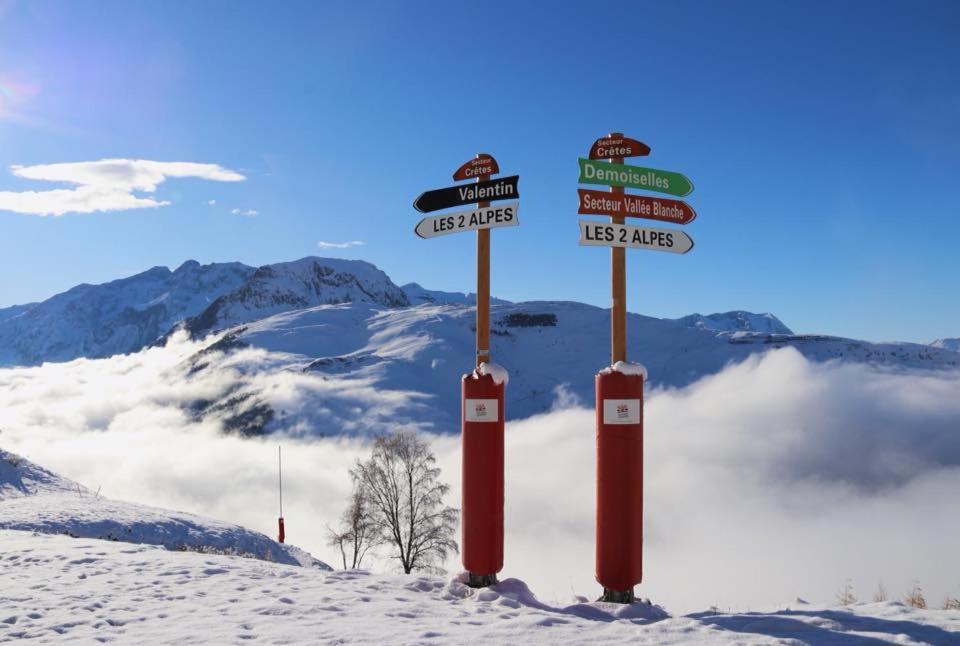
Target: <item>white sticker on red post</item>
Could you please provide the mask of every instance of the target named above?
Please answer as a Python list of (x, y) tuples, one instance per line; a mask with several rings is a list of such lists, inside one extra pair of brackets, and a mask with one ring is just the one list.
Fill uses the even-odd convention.
[(603, 424), (617, 425), (640, 424), (640, 399), (603, 399)]
[(497, 422), (499, 417), (499, 403), (497, 399), (494, 398), (490, 399), (465, 399), (465, 421), (470, 422)]

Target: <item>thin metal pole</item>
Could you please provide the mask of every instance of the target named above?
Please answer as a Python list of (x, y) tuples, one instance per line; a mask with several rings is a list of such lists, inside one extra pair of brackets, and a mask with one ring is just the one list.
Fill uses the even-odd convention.
[[(490, 252), (491, 242), (489, 229), (479, 229), (477, 233), (477, 280), (476, 335), (476, 365), (490, 361)], [(490, 202), (480, 202), (476, 205), (482, 209), (490, 206)], [(481, 182), (481, 177), (477, 176), (477, 183)], [(492, 178), (492, 174), (486, 178)], [(479, 158), (480, 154), (475, 155)]]
[[(626, 361), (627, 356), (626, 345), (626, 317), (627, 313), (626, 298), (626, 291), (625, 248), (613, 246), (611, 250), (611, 281), (612, 285), (611, 322), (611, 364), (621, 361)], [(618, 197), (624, 194), (624, 187), (613, 186), (609, 191)], [(612, 223), (625, 224), (623, 215), (612, 215)], [(625, 158), (611, 158), (610, 163), (623, 164)], [(608, 133), (610, 138), (624, 137), (622, 133)]]

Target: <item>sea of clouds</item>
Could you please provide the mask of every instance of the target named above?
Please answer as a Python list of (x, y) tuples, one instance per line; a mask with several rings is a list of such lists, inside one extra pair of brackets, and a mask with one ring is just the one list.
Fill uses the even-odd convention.
[[(645, 579), (637, 592), (679, 613), (713, 606), (738, 610), (797, 604), (797, 598), (829, 603), (847, 578), (860, 598), (869, 601), (879, 583), (899, 598), (918, 580), (932, 605), (960, 592), (957, 538), (960, 534), (960, 372), (895, 373), (859, 364), (812, 363), (790, 348), (759, 355), (682, 389), (648, 391), (645, 412)], [(166, 347), (114, 358), (0, 370), (0, 445), (111, 497), (203, 514), (275, 534), (277, 510), (277, 445), (284, 446), (284, 507), (289, 541), (338, 566), (339, 553), (325, 544), (326, 525), (336, 522), (350, 491), (348, 468), (368, 451), (368, 437), (328, 437), (339, 429), (319, 425), (316, 412), (334, 401), (339, 411), (347, 400), (358, 414), (352, 432), (361, 433), (366, 410), (383, 423), (393, 405), (419, 403), (424, 397), (414, 392), (381, 392), (365, 384), (284, 370), (282, 358), (252, 349), (218, 368), (187, 379), (185, 359), (201, 347), (180, 337)], [(506, 439), (506, 563), (502, 576), (523, 578), (544, 601), (568, 602), (572, 595), (596, 596), (600, 589), (593, 579), (594, 413), (561, 392), (551, 412), (508, 424)], [(200, 420), (188, 410), (191, 402), (219, 397), (243, 384), (303, 423), (289, 424), (290, 433), (252, 440), (223, 434), (216, 416)], [(450, 503), (459, 506), (460, 438), (430, 435), (445, 481), (452, 485)], [(372, 569), (394, 568), (388, 560), (375, 560)], [(252, 377), (248, 368), (255, 362), (261, 371)]]

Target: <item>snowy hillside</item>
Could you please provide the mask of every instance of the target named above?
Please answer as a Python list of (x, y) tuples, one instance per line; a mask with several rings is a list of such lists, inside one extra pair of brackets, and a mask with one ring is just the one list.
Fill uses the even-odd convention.
[(201, 311), (220, 295), (236, 289), (254, 272), (253, 268), (237, 263), (201, 265), (195, 261), (188, 261), (172, 272), (167, 267), (155, 267), (140, 274), (99, 285), (80, 285), (40, 303), (0, 309), (0, 365), (33, 365), (48, 361), (66, 361), (81, 357), (96, 358), (137, 351), (155, 340), (180, 321)]
[[(253, 434), (276, 429), (308, 428), (325, 429), (324, 434), (378, 433), (400, 423), (427, 430), (451, 433), (459, 428), (459, 378), (472, 367), (474, 308), (454, 305), (424, 306), (385, 310), (364, 302), (293, 310), (235, 328), (181, 368), (198, 384), (206, 382), (231, 383), (221, 395), (199, 407), (200, 415), (221, 415), (227, 428)], [(506, 404), (509, 418), (518, 419), (547, 411), (557, 404), (593, 404), (594, 373), (608, 362), (609, 314), (607, 310), (572, 302), (536, 302), (492, 306), (492, 357), (511, 371)], [(631, 314), (627, 323), (632, 358), (648, 366), (652, 387), (682, 387), (755, 353), (791, 346), (815, 361), (836, 360), (869, 363), (896, 369), (938, 369), (960, 366), (958, 354), (917, 344), (873, 344), (834, 337), (728, 332), (745, 324), (741, 311), (709, 318), (712, 326), (726, 331), (716, 332), (688, 319), (670, 320)], [(308, 398), (292, 404), (286, 386), (278, 385), (293, 373)], [(760, 317), (764, 327), (787, 329), (774, 318)]]
[(307, 257), (300, 260), (261, 267), (239, 288), (218, 298), (200, 314), (187, 321), (186, 328), (195, 336), (201, 336), (211, 331), (262, 318), (286, 311), (319, 305), (345, 303), (364, 303), (386, 308), (409, 306), (407, 295), (383, 272), (365, 261)]
[(623, 644), (876, 644), (947, 644), (960, 642), (960, 612), (912, 609), (894, 601), (829, 608), (808, 605), (800, 601), (772, 611), (728, 614), (715, 610), (674, 617), (644, 602), (623, 607), (576, 598), (566, 604), (540, 602), (521, 580), (508, 579), (490, 589), (473, 590), (454, 578), (374, 574), (361, 570), (325, 572), (223, 556), (169, 552), (152, 546), (133, 546), (0, 530), (0, 639), (34, 638), (54, 642), (69, 640), (164, 644), (266, 641), (271, 643), (464, 644), (486, 643)]
[(939, 339), (930, 344), (932, 347), (944, 349), (953, 351), (960, 352), (960, 338), (946, 338), (942, 339)]
[(298, 548), (278, 543), (264, 535), (236, 525), (194, 515), (109, 499), (9, 452), (0, 449), (0, 529), (67, 535), (76, 538), (91, 538), (140, 544), (157, 545), (172, 550), (230, 554), (280, 563), (329, 569), (329, 567)]

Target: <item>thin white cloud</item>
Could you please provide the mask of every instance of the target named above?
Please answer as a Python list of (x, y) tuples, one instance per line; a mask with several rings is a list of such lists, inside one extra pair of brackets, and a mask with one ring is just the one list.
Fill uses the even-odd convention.
[(11, 165), (11, 173), (23, 179), (71, 184), (76, 187), (39, 191), (0, 191), (0, 210), (43, 216), (59, 216), (69, 213), (90, 213), (166, 206), (170, 202), (134, 193), (154, 193), (158, 185), (170, 178), (198, 178), (212, 181), (233, 182), (246, 180), (245, 176), (216, 164), (188, 162), (166, 162), (126, 159), (105, 159), (97, 161), (62, 163), (29, 166)]
[(250, 217), (256, 217), (259, 213), (258, 211), (251, 209), (247, 209), (245, 210), (237, 208), (231, 210), (232, 214), (241, 216)]
[(207, 204), (211, 206), (212, 206), (216, 205), (217, 201), (214, 199), (210, 199), (212, 200), (208, 200)]
[(340, 242), (336, 242), (320, 241), (317, 243), (319, 248), (326, 249), (344, 249), (364, 245), (366, 242), (359, 240), (352, 240), (354, 241)]

